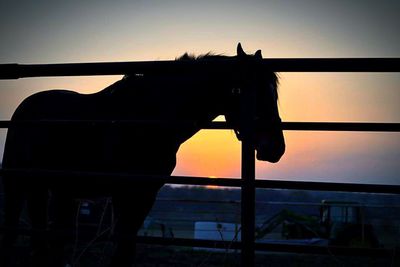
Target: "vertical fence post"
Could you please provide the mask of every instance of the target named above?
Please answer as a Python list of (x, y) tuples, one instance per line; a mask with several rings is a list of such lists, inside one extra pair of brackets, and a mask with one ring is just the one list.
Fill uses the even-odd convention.
[(246, 84), (246, 88), (243, 89), (241, 93), (241, 133), (242, 137), (241, 166), (242, 186), (241, 193), (241, 234), (242, 240), (241, 249), (241, 266), (254, 266), (255, 259), (255, 154), (251, 139), (253, 134), (254, 128), (255, 102), (256, 97), (255, 92), (256, 88), (252, 85)]

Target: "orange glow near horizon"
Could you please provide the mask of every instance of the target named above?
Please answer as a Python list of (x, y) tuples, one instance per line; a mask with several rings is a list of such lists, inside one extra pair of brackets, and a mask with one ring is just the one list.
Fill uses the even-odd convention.
[[(397, 151), (387, 151), (386, 147), (400, 147), (400, 141), (397, 133), (372, 133), (304, 131), (285, 131), (287, 150), (279, 163), (272, 164), (267, 162), (256, 161), (256, 177), (260, 179), (319, 181), (352, 182), (354, 178), (365, 183), (378, 183), (382, 181), (389, 183), (386, 179), (399, 172), (400, 168), (395, 160), (399, 156)], [(240, 143), (230, 131), (221, 131), (217, 134), (201, 131), (191, 139), (182, 145), (178, 153), (178, 163), (173, 175), (182, 175), (222, 178), (240, 177)], [(216, 143), (221, 143), (218, 147), (212, 145)], [(390, 171), (384, 174), (382, 170)], [(368, 173), (364, 173), (367, 168)], [(207, 138), (203, 139), (206, 134)]]
[(280, 77), (279, 102), (280, 114), (283, 121), (329, 121), (358, 122), (362, 121), (369, 122), (396, 122), (400, 121), (400, 110), (397, 103), (400, 99), (398, 91), (398, 86), (400, 83), (400, 75), (397, 73), (282, 73)]
[(203, 130), (181, 145), (177, 156), (178, 160), (178, 164), (174, 171), (174, 174), (183, 174), (199, 176), (212, 177), (234, 177), (238, 168), (241, 166), (236, 164), (240, 161), (240, 143), (237, 141), (234, 133), (230, 131), (214, 130)]

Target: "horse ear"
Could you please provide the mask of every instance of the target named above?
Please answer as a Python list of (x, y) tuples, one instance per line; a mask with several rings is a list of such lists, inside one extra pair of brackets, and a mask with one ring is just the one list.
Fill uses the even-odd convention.
[(257, 50), (255, 54), (255, 57), (261, 59), (262, 59), (262, 57), (261, 50)]
[(239, 42), (237, 46), (237, 56), (241, 57), (242, 56), (246, 56), (246, 53), (244, 52), (240, 42)]

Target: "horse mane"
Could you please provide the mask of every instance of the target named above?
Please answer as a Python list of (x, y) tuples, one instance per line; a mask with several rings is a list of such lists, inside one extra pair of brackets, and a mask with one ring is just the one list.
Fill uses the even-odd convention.
[[(216, 59), (229, 58), (229, 56), (226, 56), (222, 54), (215, 54), (211, 52), (207, 52), (206, 54), (202, 54), (197, 56), (193, 54), (187, 52), (182, 55), (176, 58), (175, 57), (175, 61), (192, 61), (206, 59)], [(123, 76), (123, 80), (128, 79), (130, 79), (136, 77), (140, 77), (143, 75), (133, 74), (126, 74)]]
[(202, 54), (197, 56), (186, 52), (186, 53), (175, 59), (177, 61), (192, 61), (206, 59), (216, 59), (229, 58), (229, 56), (226, 56), (222, 54), (215, 54), (211, 52), (207, 52), (206, 54)]
[[(175, 61), (194, 61), (206, 59), (223, 59), (230, 58), (230, 56), (227, 56), (223, 54), (215, 54), (212, 52), (208, 52), (204, 54), (197, 55), (197, 56), (191, 53), (185, 52), (184, 54), (176, 58), (175, 57)], [(278, 88), (279, 84), (279, 77), (276, 73), (271, 71), (272, 72), (267, 72), (266, 75), (268, 75), (274, 90), (275, 90), (275, 94), (278, 100), (279, 92)], [(130, 80), (133, 78), (141, 77), (143, 75), (133, 74), (128, 74), (124, 75), (122, 80)]]

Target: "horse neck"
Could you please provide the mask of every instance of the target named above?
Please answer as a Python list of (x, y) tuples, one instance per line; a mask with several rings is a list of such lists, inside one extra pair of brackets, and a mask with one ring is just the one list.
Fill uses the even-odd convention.
[[(226, 95), (227, 87), (222, 80), (218, 77), (196, 75), (193, 74), (174, 77), (166, 76), (157, 76), (133, 77), (128, 81), (123, 79), (111, 85), (97, 94), (104, 102), (111, 109), (127, 111), (132, 109), (132, 114), (119, 114), (127, 119), (152, 120), (193, 121), (197, 125), (201, 125), (209, 123), (219, 115), (224, 113), (226, 105)], [(191, 129), (197, 131), (201, 129)]]
[(188, 109), (186, 111), (182, 111), (180, 115), (184, 117), (183, 121), (184, 120), (192, 121), (195, 122), (195, 126), (181, 129), (182, 142), (187, 140), (199, 131), (205, 126), (210, 124), (217, 116), (225, 114), (226, 106), (226, 101), (227, 101), (225, 92), (228, 90), (225, 85), (216, 80), (212, 79), (203, 83), (199, 82), (194, 88), (188, 88), (188, 90), (196, 90), (193, 96), (187, 100), (188, 105)]

